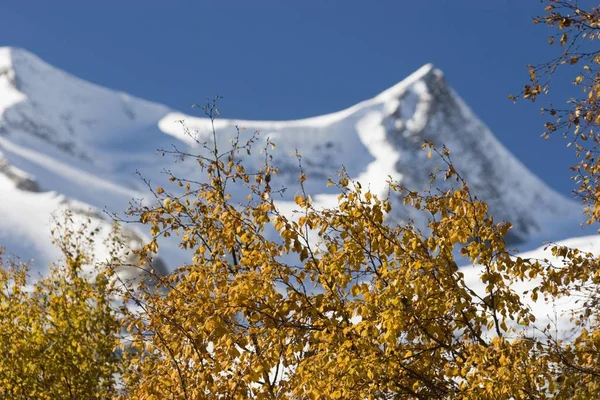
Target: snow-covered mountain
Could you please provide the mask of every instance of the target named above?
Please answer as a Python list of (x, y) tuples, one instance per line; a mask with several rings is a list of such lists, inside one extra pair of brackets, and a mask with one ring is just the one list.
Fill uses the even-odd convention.
[[(0, 47), (0, 245), (25, 258), (34, 258), (37, 266), (44, 266), (57, 257), (57, 250), (49, 243), (50, 214), (58, 208), (68, 207), (80, 215), (91, 215), (96, 222), (103, 218), (100, 210), (123, 211), (132, 198), (142, 198), (147, 195), (145, 186), (133, 172), (137, 170), (154, 184), (166, 181), (161, 169), (168, 167), (182, 174), (198, 173), (185, 164), (172, 165), (171, 159), (156, 155), (156, 149), (174, 145), (183, 150), (195, 151), (195, 142), (184, 134), (179, 120), (183, 119), (200, 141), (212, 140), (210, 120), (182, 114), (165, 106), (140, 99), (86, 82), (51, 66), (25, 50)], [(295, 121), (246, 121), (221, 119), (216, 121), (217, 137), (225, 142), (234, 135), (236, 125), (247, 128), (242, 135), (259, 129), (261, 141), (269, 138), (278, 145), (274, 154), (281, 173), (278, 183), (290, 188), (280, 202), (283, 209), (290, 209), (298, 178), (295, 148), (302, 154), (309, 192), (318, 204), (329, 205), (335, 198), (335, 192), (324, 184), (344, 164), (351, 177), (383, 194), (388, 176), (417, 191), (428, 187), (429, 176), (438, 161), (420, 149), (424, 139), (449, 148), (456, 168), (469, 183), (477, 196), (487, 201), (495, 218), (509, 220), (515, 225), (510, 237), (515, 243), (527, 240), (554, 240), (574, 236), (581, 216), (579, 205), (554, 192), (508, 152), (448, 85), (441, 71), (428, 64), (396, 85), (373, 98), (336, 113)], [(397, 204), (394, 219), (412, 218), (421, 224), (423, 217)], [(160, 254), (173, 267), (180, 261), (176, 249), (165, 246)], [(248, 163), (259, 163), (264, 155), (249, 157)], [(132, 241), (141, 241), (142, 231), (132, 235)]]

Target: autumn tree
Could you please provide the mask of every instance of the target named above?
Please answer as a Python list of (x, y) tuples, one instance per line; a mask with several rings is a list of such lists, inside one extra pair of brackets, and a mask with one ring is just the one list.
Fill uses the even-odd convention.
[[(173, 188), (155, 188), (158, 205), (133, 207), (130, 214), (149, 226), (154, 237), (139, 253), (143, 260), (158, 252), (162, 236), (179, 237), (181, 247), (189, 251), (189, 262), (159, 281), (163, 290), (130, 290), (128, 295), (137, 308), (128, 315), (127, 327), (135, 354), (125, 375), (123, 399), (304, 398), (380, 399), (395, 398), (445, 398), (502, 399), (541, 398), (555, 391), (552, 358), (522, 329), (536, 320), (510, 284), (542, 273), (544, 267), (536, 261), (511, 257), (504, 240), (511, 224), (494, 221), (485, 204), (475, 199), (459, 173), (452, 166), (449, 150), (423, 145), (447, 163), (442, 176), (457, 183), (451, 190), (419, 194), (390, 182), (390, 192), (402, 197), (405, 204), (431, 216), (428, 233), (423, 233), (410, 224), (392, 225), (385, 222), (392, 205), (388, 198), (379, 198), (343, 173), (328, 182), (340, 190), (336, 208), (317, 209), (305, 189), (301, 158), (299, 154), (299, 194), (295, 198), (297, 213), (290, 217), (279, 212), (272, 187), (278, 173), (269, 156), (276, 145), (265, 140), (263, 168), (246, 172), (243, 155), (251, 150), (257, 136), (241, 142), (240, 130), (230, 149), (219, 150), (214, 129), (213, 138), (198, 154), (184, 154), (206, 174), (203, 180), (194, 181), (172, 175)], [(455, 258), (458, 251), (465, 257), (458, 262), (482, 266), (478, 287), (468, 286)], [(213, 123), (217, 111), (214, 102), (204, 109)], [(240, 192), (248, 196), (241, 203)]]
[(117, 393), (117, 375), (122, 369), (122, 359), (119, 355), (121, 324), (113, 304), (114, 299), (109, 270), (98, 269), (94, 274), (84, 268), (91, 265), (91, 245), (97, 232), (87, 224), (75, 225), (69, 214), (56, 225), (56, 244), (62, 252), (64, 259), (52, 266), (47, 276), (34, 281), (28, 276), (29, 266), (7, 256), (0, 249), (0, 397), (4, 399), (70, 399), (74, 400), (91, 399), (108, 399)]

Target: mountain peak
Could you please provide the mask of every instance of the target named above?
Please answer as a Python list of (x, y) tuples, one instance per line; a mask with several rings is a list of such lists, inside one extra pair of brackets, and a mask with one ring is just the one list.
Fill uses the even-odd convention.
[(432, 74), (440, 74), (443, 72), (437, 68), (431, 63), (426, 63), (407, 78), (408, 79), (409, 79), (414, 76), (416, 80), (417, 79), (423, 79), (423, 78)]
[(420, 82), (428, 86), (434, 83), (443, 82), (444, 73), (429, 62), (421, 67), (404, 79), (395, 85), (377, 95), (375, 99), (382, 101), (386, 101), (391, 99), (400, 97), (408, 88)]

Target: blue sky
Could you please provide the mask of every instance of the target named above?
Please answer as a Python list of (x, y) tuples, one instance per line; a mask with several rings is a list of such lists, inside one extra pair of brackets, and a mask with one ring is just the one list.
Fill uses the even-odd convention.
[[(431, 62), (444, 71), (450, 83), (510, 151), (551, 186), (567, 195), (573, 188), (568, 167), (574, 160), (560, 137), (544, 142), (540, 137), (543, 121), (538, 115), (542, 104), (510, 103), (508, 95), (519, 91), (527, 78), (526, 63), (547, 60), (553, 53), (547, 42), (547, 29), (531, 24), (531, 17), (542, 12), (543, 6), (538, 0), (423, 0), (401, 1), (305, 0), (300, 2), (259, 0), (251, 1), (52, 1), (7, 0), (0, 3), (0, 45), (18, 46), (30, 50), (48, 62), (84, 79), (189, 112), (189, 106), (217, 94), (222, 95), (223, 116), (248, 119), (296, 119), (337, 111), (371, 97), (398, 82), (425, 63)], [(558, 99), (569, 92), (569, 85), (563, 85), (554, 92)]]

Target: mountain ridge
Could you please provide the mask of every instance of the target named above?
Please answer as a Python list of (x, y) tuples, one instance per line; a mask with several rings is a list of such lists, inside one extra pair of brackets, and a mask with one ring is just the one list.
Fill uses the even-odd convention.
[[(580, 213), (580, 206), (555, 192), (534, 175), (501, 144), (447, 83), (443, 73), (431, 64), (427, 64), (403, 80), (372, 98), (340, 111), (315, 117), (289, 121), (248, 121), (232, 119), (217, 119), (215, 125), (219, 139), (225, 146), (239, 126), (261, 131), (259, 148), (268, 137), (278, 145), (275, 162), (283, 173), (277, 184), (294, 188), (297, 182), (298, 174), (297, 160), (292, 156), (296, 149), (300, 151), (308, 178), (308, 188), (320, 207), (335, 205), (335, 192), (324, 185), (325, 179), (345, 165), (351, 177), (369, 185), (376, 194), (385, 195), (385, 181), (388, 176), (415, 190), (425, 189), (437, 161), (430, 160), (420, 147), (424, 139), (449, 146), (456, 166), (480, 197), (489, 202), (492, 215), (514, 222), (511, 240), (515, 243), (533, 239), (557, 240)], [(172, 165), (170, 161), (156, 156), (156, 148), (169, 148), (174, 142), (185, 150), (198, 151), (194, 141), (184, 135), (179, 121), (183, 119), (199, 141), (212, 141), (212, 127), (209, 119), (189, 116), (165, 106), (87, 82), (51, 66), (23, 49), (0, 48), (0, 190), (0, 217), (12, 222), (0, 225), (0, 244), (3, 240), (24, 253), (48, 263), (47, 247), (39, 237), (39, 227), (48, 228), (42, 212), (15, 245), (8, 232), (20, 221), (15, 216), (26, 212), (8, 210), (7, 204), (20, 196), (46, 196), (43, 201), (58, 207), (73, 204), (79, 209), (122, 211), (131, 198), (147, 197), (146, 187), (131, 173), (137, 169), (154, 184), (165, 182), (165, 177), (158, 172), (164, 168), (174, 168), (179, 175), (196, 173), (184, 164)], [(393, 219), (398, 221), (410, 218), (422, 226), (426, 223), (422, 217), (397, 205)], [(182, 261), (176, 249), (167, 247), (165, 256), (171, 267)], [(285, 211), (294, 207), (289, 195), (278, 202)], [(260, 166), (261, 158), (253, 155), (245, 161), (251, 166)], [(33, 248), (20, 248), (27, 239), (34, 243)], [(25, 204), (36, 204), (33, 200), (21, 201)], [(138, 232), (139, 240), (143, 240), (143, 232)]]

